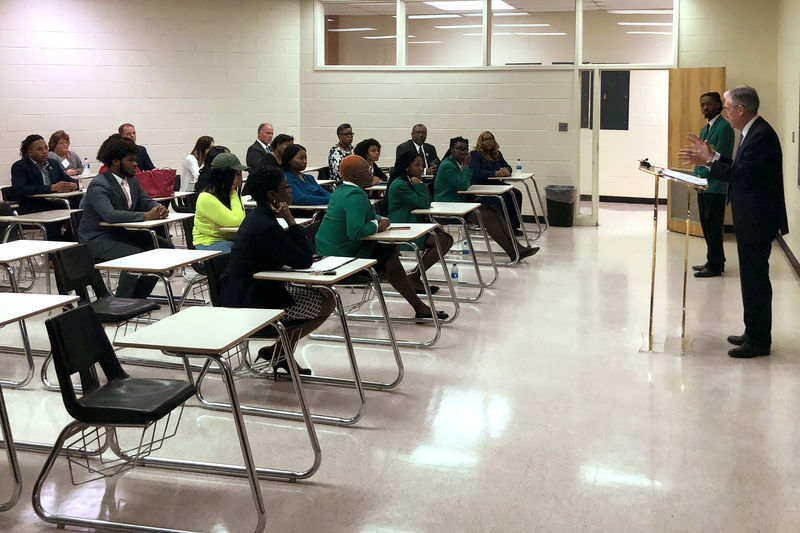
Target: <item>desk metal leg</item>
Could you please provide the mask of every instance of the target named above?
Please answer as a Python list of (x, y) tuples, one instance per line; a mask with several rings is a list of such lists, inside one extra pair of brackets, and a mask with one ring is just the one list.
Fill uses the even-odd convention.
[[(512, 201), (513, 206), (519, 220), (523, 238), (525, 239), (526, 246), (530, 246), (530, 242), (526, 228), (525, 223), (522, 217), (520, 206), (516, 199), (516, 197), (512, 192), (510, 196)], [(512, 237), (514, 237), (513, 234), (513, 229), (512, 232)]]
[(35, 373), (35, 366), (28, 336), (26, 325), (24, 320), (19, 320), (19, 326), (23, 344), (23, 349), (28, 366), (26, 377), (20, 381), (15, 381), (3, 379), (0, 379), (0, 385), (5, 386), (8, 388), (16, 389), (25, 387), (32, 379)]
[(0, 511), (5, 511), (11, 509), (16, 503), (20, 497), (22, 486), (22, 480), (20, 468), (13, 439), (12, 432), (6, 408), (2, 391), (2, 387), (0, 387), (0, 424), (6, 448), (13, 486), (11, 496), (9, 500), (0, 504)]
[(165, 288), (167, 301), (170, 307), (171, 314), (174, 314), (178, 312), (177, 304), (176, 304), (175, 300), (169, 279), (163, 272), (159, 272), (147, 275), (156, 275), (163, 283)]
[(505, 219), (516, 257), (512, 260), (505, 264), (509, 266), (519, 263), (520, 255), (519, 244), (514, 234), (509, 214), (505, 200), (501, 195), (492, 195), (493, 197), (498, 198), (501, 204), (503, 214)]
[[(521, 182), (525, 186), (527, 196), (532, 209), (533, 214), (537, 225), (536, 236), (533, 240), (538, 240), (541, 236), (543, 232), (542, 226), (537, 211), (536, 206), (533, 200), (530, 189), (526, 181)], [(529, 231), (532, 233), (535, 231), (531, 230)]]
[(541, 197), (535, 177), (531, 176), (531, 180), (534, 186), (534, 192), (535, 192), (540, 209), (544, 218), (544, 224), (545, 222), (544, 231), (545, 231), (549, 228), (549, 224), (547, 216), (545, 216), (545, 207), (542, 201)]

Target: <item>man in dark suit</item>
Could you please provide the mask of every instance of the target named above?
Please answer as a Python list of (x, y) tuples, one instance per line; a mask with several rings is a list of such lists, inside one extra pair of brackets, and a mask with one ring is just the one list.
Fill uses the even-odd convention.
[(434, 146), (425, 142), (427, 138), (427, 127), (423, 124), (417, 124), (412, 128), (411, 139), (397, 146), (396, 151), (396, 160), (400, 159), (400, 155), (408, 151), (414, 151), (420, 154), (423, 159), (423, 165), (425, 174), (434, 175), (438, 169), (440, 161)]
[(710, 178), (727, 181), (737, 241), (745, 328), (744, 334), (728, 336), (728, 342), (738, 346), (728, 352), (731, 357), (746, 358), (769, 355), (771, 347), (771, 311), (772, 289), (769, 277), (769, 258), (773, 241), (778, 234), (788, 234), (788, 226), (783, 187), (782, 154), (779, 138), (771, 126), (758, 114), (759, 100), (757, 93), (752, 87), (741, 86), (724, 93), (725, 108), (731, 126), (742, 131), (739, 146), (733, 160), (720, 154), (694, 134), (689, 134), (690, 145), (681, 150), (681, 157), (686, 161), (707, 166), (710, 171)]
[(268, 123), (263, 123), (259, 125), (257, 133), (257, 140), (248, 148), (245, 159), (247, 167), (251, 169), (255, 169), (267, 166), (268, 162), (267, 155), (272, 151), (270, 147), (274, 133), (274, 129), (272, 125)]
[[(68, 176), (57, 160), (48, 158), (48, 145), (40, 135), (33, 134), (26, 137), (20, 145), (20, 153), (21, 159), (13, 164), (11, 170), (12, 193), (13, 199), (19, 202), (21, 213), (31, 213), (64, 208), (64, 204), (59, 201), (40, 198), (31, 198), (31, 195), (75, 191), (78, 187), (77, 180)], [(63, 223), (45, 224), (48, 240), (72, 239), (70, 232), (62, 236)], [(69, 200), (72, 207), (77, 209), (80, 198), (76, 196)]]
[[(149, 155), (145, 147), (137, 144), (139, 151), (137, 155), (137, 163), (139, 171), (150, 171), (156, 168)], [(126, 123), (121, 125), (118, 129), (119, 134), (124, 138), (127, 139), (136, 144), (136, 131), (134, 126), (130, 123)]]
[[(94, 178), (88, 188), (83, 203), (83, 215), (78, 231), (79, 241), (87, 246), (88, 251), (99, 262), (127, 256), (155, 248), (150, 233), (99, 225), (103, 222), (109, 223), (134, 222), (167, 218), (169, 210), (150, 198), (142, 189), (136, 179), (138, 146), (126, 139), (118, 139), (107, 144), (100, 155), (108, 170)], [(149, 295), (158, 279), (150, 276), (140, 278), (124, 273), (120, 277), (117, 296), (142, 298)], [(174, 248), (169, 240), (159, 237), (159, 248)]]

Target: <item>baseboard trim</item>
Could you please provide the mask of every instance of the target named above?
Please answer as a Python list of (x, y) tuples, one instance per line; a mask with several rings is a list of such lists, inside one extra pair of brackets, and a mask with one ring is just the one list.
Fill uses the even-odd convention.
[(800, 262), (786, 242), (784, 238), (778, 234), (777, 241), (780, 247), (786, 256), (796, 275), (800, 278)]
[[(606, 195), (599, 195), (599, 202), (612, 203), (641, 204), (652, 204), (654, 200), (648, 198), (620, 196)], [(591, 201), (591, 195), (585, 194), (580, 194), (580, 201)], [(664, 198), (659, 198), (658, 205), (666, 205), (668, 201)]]

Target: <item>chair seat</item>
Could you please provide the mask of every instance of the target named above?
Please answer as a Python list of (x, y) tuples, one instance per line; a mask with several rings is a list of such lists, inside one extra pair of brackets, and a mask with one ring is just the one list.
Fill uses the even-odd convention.
[(104, 296), (90, 303), (92, 309), (98, 317), (101, 322), (119, 322), (127, 320), (147, 312), (159, 309), (159, 305), (146, 299), (126, 298), (120, 298), (109, 296)]
[(193, 396), (196, 391), (195, 386), (185, 381), (164, 379), (123, 378), (110, 381), (101, 387), (82, 396), (78, 401), (86, 410), (80, 418), (71, 413), (75, 418), (84, 423), (104, 425), (109, 424), (126, 424), (139, 425), (158, 420)]

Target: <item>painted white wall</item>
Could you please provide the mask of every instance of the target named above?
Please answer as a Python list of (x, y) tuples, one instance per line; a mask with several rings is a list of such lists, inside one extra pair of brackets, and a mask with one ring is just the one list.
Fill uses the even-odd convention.
[(800, 3), (794, 0), (782, 0), (779, 7), (778, 52), (778, 85), (777, 89), (778, 99), (778, 119), (774, 125), (782, 141), (784, 170), (784, 185), (790, 232), (785, 238), (795, 255), (800, 257), (800, 188), (798, 188), (798, 152), (799, 148), (798, 129), (800, 125), (800, 33), (796, 30), (800, 25)]

